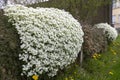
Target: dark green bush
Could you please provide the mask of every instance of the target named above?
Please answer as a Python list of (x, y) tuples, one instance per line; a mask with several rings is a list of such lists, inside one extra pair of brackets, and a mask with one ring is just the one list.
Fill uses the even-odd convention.
[(22, 67), (21, 64), (21, 62), (19, 60), (18, 55), (20, 52), (19, 43), (20, 45), (19, 36), (20, 35), (18, 35), (16, 30), (14, 26), (13, 27), (11, 23), (8, 23), (8, 21), (7, 17), (2, 14), (4, 14), (2, 10), (0, 10), (0, 80), (25, 80), (27, 79), (23, 79), (26, 77), (22, 77), (20, 76)]

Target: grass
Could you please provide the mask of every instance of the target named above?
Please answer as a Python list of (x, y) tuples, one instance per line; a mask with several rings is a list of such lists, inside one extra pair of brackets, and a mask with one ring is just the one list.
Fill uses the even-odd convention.
[(71, 64), (73, 65), (62, 72), (62, 74), (60, 73), (61, 74), (57, 74), (59, 75), (53, 78), (49, 79), (46, 80), (120, 80), (120, 75), (119, 77), (120, 73), (120, 35), (119, 35), (116, 41), (115, 41), (111, 44), (109, 45), (108, 49), (109, 50), (104, 53), (101, 53), (98, 57), (90, 58), (86, 60), (84, 60), (84, 63), (82, 69), (79, 65), (75, 64)]

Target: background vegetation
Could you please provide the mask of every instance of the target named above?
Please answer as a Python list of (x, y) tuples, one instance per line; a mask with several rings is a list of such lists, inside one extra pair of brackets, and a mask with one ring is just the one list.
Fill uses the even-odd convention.
[(30, 5), (28, 6), (37, 7), (53, 7), (66, 10), (67, 11), (71, 13), (74, 17), (80, 21), (81, 21), (85, 22), (84, 21), (94, 24), (94, 23), (103, 22), (110, 22), (108, 21), (109, 13), (109, 5), (111, 4), (111, 0), (49, 0), (51, 1), (41, 3), (33, 4), (34, 5)]

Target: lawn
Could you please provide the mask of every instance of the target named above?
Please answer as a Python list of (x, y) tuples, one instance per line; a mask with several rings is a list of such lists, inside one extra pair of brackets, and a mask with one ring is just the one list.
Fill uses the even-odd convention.
[(70, 67), (63, 71), (64, 72), (61, 72), (65, 74), (57, 74), (59, 75), (55, 77), (50, 80), (120, 80), (120, 75), (119, 77), (120, 73), (120, 35), (119, 35), (116, 41), (115, 41), (111, 44), (108, 46), (108, 50), (104, 53), (101, 53), (97, 55), (93, 55), (95, 56), (93, 58), (89, 58), (85, 60), (84, 60), (82, 68), (78, 65), (76, 64), (72, 64), (72, 67)]

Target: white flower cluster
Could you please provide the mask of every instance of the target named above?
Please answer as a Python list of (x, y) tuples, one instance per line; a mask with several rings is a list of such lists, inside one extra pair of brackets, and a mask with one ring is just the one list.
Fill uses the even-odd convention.
[(116, 39), (118, 35), (117, 30), (111, 26), (107, 23), (98, 23), (100, 24), (96, 24), (95, 27), (104, 29), (104, 32), (109, 41), (113, 41), (116, 40)]
[(83, 34), (82, 28), (79, 22), (72, 17), (69, 13), (64, 11), (65, 10), (61, 10), (54, 8), (39, 8), (33, 9), (35, 8), (30, 8), (20, 5), (9, 5), (4, 8), (5, 14), (5, 15), (9, 17), (9, 21), (13, 23), (15, 26), (20, 36), (21, 42), (21, 46), (20, 46), (23, 51), (23, 53), (19, 54), (19, 59), (25, 62), (22, 69), (24, 69), (23, 70), (22, 74), (25, 75), (29, 76), (43, 74), (47, 74), (48, 76), (52, 76), (56, 75), (58, 70), (61, 69), (65, 68), (65, 67), (74, 62), (81, 48), (83, 42), (83, 38), (84, 32)]

